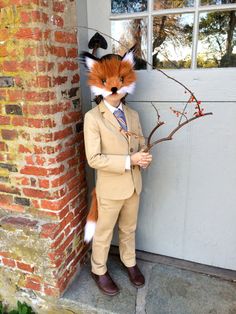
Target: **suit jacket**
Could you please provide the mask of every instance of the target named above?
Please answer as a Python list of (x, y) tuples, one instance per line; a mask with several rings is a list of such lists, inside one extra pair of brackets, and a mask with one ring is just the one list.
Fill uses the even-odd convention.
[[(141, 174), (139, 166), (131, 166), (131, 170), (126, 170), (125, 167), (126, 157), (131, 154), (140, 150), (140, 149), (144, 144), (144, 139), (142, 138), (128, 137), (120, 131), (120, 126), (116, 118), (102, 101), (99, 105), (89, 111), (85, 114), (84, 125), (85, 150), (88, 163), (91, 167), (97, 169), (96, 192), (102, 198), (117, 200), (129, 198), (136, 189), (137, 194), (140, 194), (142, 187)], [(125, 105), (123, 107), (127, 123), (128, 130), (142, 136), (142, 132), (139, 119), (138, 113)]]

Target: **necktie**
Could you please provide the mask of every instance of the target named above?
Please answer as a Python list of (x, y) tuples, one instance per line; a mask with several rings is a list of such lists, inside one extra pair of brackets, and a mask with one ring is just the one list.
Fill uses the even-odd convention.
[(123, 130), (127, 131), (127, 124), (126, 119), (124, 113), (121, 109), (116, 109), (114, 112), (114, 114), (122, 129), (125, 129)]

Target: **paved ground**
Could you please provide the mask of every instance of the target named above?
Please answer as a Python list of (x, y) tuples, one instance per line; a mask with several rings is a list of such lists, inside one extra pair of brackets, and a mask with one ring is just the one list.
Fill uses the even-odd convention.
[(70, 308), (72, 313), (84, 313), (91, 314), (96, 313), (143, 314), (236, 314), (236, 284), (228, 281), (193, 272), (186, 270), (182, 270), (175, 267), (151, 262), (137, 261), (146, 278), (146, 283), (145, 287), (138, 289), (134, 288), (130, 283), (126, 273), (123, 269), (118, 257), (111, 255), (109, 259), (108, 267), (113, 278), (122, 290), (117, 296), (111, 297), (103, 295), (98, 289), (90, 275), (90, 264), (86, 265), (75, 279), (59, 302), (64, 305), (67, 309)]

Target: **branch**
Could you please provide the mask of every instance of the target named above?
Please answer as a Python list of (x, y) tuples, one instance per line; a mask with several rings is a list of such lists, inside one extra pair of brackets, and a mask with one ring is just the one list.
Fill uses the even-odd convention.
[(160, 139), (155, 141), (147, 146), (147, 147), (144, 151), (146, 152), (150, 150), (153, 146), (165, 141), (172, 140), (174, 134), (181, 128), (185, 125), (199, 118), (203, 117), (207, 115), (212, 115), (212, 112), (208, 112), (210, 113), (205, 113), (205, 114), (193, 117), (184, 122), (179, 125), (173, 130), (170, 133), (167, 137), (164, 137)]

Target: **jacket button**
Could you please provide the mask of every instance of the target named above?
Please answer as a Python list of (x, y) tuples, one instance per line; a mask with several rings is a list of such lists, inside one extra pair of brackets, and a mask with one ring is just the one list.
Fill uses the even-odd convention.
[(130, 148), (130, 149), (131, 154), (134, 150), (133, 148)]

